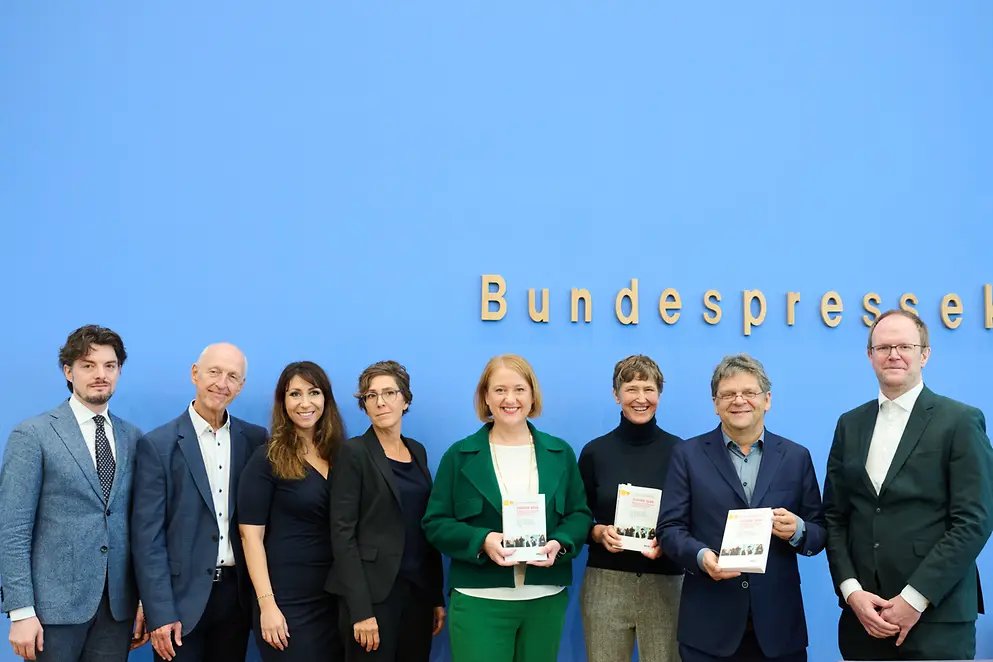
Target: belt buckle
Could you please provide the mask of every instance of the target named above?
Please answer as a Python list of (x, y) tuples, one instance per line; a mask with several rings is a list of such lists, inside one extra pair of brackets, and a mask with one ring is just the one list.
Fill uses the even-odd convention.
[(221, 580), (222, 574), (222, 568), (220, 567), (216, 567), (214, 573), (213, 578), (213, 582), (218, 582)]

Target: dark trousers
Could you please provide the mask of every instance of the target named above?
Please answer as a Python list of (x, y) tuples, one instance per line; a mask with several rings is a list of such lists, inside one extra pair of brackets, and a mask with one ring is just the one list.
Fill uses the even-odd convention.
[(133, 619), (118, 621), (114, 619), (110, 609), (106, 585), (103, 596), (94, 615), (85, 623), (69, 625), (59, 625), (43, 624), (43, 651), (35, 653), (38, 662), (127, 662), (134, 626)]
[(378, 649), (368, 652), (355, 641), (353, 623), (344, 600), (340, 601), (340, 632), (345, 645), (345, 658), (347, 662), (428, 662), (431, 650), (434, 609), (433, 601), (423, 589), (403, 578), (398, 576), (391, 591), (383, 602), (373, 605), (373, 610), (379, 630), (380, 643)]
[[(213, 583), (211, 593), (203, 614), (192, 632), (182, 637), (182, 646), (174, 646), (176, 654), (172, 662), (244, 662), (246, 658), (251, 619), (250, 613), (243, 607), (239, 593), (239, 584), (233, 568), (229, 571), (223, 573), (221, 579)], [(153, 653), (155, 662), (163, 662), (157, 653)]]
[(971, 660), (975, 658), (976, 640), (975, 622), (938, 623), (918, 622), (911, 630), (900, 647), (896, 647), (897, 636), (884, 639), (875, 638), (868, 634), (852, 610), (847, 607), (842, 611), (838, 627), (839, 649), (844, 660)]
[(765, 655), (760, 646), (752, 628), (748, 626), (737, 649), (730, 657), (717, 657), (680, 643), (679, 649), (682, 662), (806, 662), (807, 658), (806, 649), (778, 657), (769, 657)]

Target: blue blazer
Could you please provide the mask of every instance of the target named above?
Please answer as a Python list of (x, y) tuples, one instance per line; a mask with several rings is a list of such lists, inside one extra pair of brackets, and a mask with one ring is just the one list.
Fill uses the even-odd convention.
[[(132, 547), (137, 558), (136, 579), (148, 629), (152, 630), (180, 620), (184, 636), (193, 631), (202, 616), (211, 592), (219, 545), (219, 531), (208, 478), (196, 433), (187, 409), (180, 416), (139, 439), (137, 444), (132, 532)], [(229, 530), (238, 568), (243, 571), (245, 566), (238, 527), (236, 506), (239, 477), (251, 454), (267, 440), (267, 431), (263, 428), (231, 416), (231, 434), (230, 482), (228, 489)], [(239, 577), (244, 585), (246, 577)]]
[(142, 431), (110, 412), (115, 446), (116, 471), (108, 502), (105, 503), (97, 471), (68, 400), (55, 409), (20, 423), (11, 433), (5, 448), (0, 478), (0, 565), (2, 612), (32, 606), (43, 625), (84, 623), (95, 614), (107, 584), (111, 612), (117, 621), (133, 620), (138, 607), (129, 538), (129, 525), (135, 444)]
[[(673, 453), (663, 493), (658, 531), (664, 553), (687, 570), (682, 587), (678, 624), (678, 641), (713, 656), (730, 656), (739, 648), (750, 610), (757, 639), (767, 657), (778, 657), (805, 649), (808, 641), (796, 556), (812, 556), (823, 550), (826, 540), (825, 523), (819, 488), (809, 451), (804, 447), (766, 430), (761, 464), (750, 506), (746, 503), (742, 485), (728, 454), (720, 426), (712, 431), (679, 444)], [(784, 507), (805, 521), (805, 533), (798, 548), (772, 535), (765, 574), (744, 573), (737, 578), (714, 581), (698, 566), (697, 555), (703, 547), (719, 552), (729, 509)]]

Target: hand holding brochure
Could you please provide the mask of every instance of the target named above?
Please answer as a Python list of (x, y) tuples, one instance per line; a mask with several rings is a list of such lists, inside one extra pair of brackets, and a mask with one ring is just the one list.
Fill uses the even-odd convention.
[(541, 561), (547, 560), (548, 556), (542, 550), (546, 544), (545, 496), (540, 494), (516, 498), (504, 498), (502, 511), (503, 525), (503, 548), (514, 548), (514, 553), (506, 558), (514, 562)]
[(619, 484), (618, 488), (614, 522), (614, 527), (622, 542), (621, 549), (636, 551), (647, 551), (651, 549), (655, 535), (662, 493), (659, 489), (634, 486), (627, 484)]
[(721, 570), (765, 574), (773, 522), (773, 513), (771, 508), (728, 510), (726, 526), (718, 561)]

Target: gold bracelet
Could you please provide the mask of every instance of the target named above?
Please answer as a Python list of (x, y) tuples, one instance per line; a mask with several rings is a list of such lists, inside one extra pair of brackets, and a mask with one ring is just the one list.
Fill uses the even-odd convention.
[(257, 599), (260, 604), (264, 598), (274, 597), (273, 593), (269, 593), (265, 594), (258, 597)]

